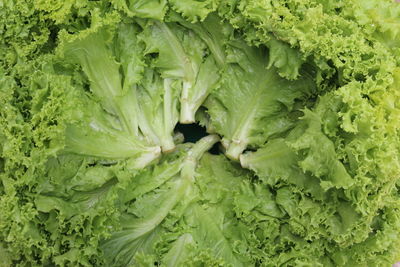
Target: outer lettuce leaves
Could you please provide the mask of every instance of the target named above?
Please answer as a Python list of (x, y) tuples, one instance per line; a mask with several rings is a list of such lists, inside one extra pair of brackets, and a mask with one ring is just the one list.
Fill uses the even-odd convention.
[[(5, 257), (9, 259), (13, 265), (23, 262), (35, 264), (39, 261), (47, 263), (52, 251), (40, 229), (40, 225), (36, 219), (37, 211), (34, 206), (32, 197), (30, 194), (37, 183), (36, 176), (47, 158), (63, 148), (63, 134), (65, 130), (63, 123), (67, 116), (62, 111), (67, 104), (62, 96), (64, 88), (68, 88), (68, 79), (63, 78), (55, 79), (56, 75), (50, 75), (42, 70), (46, 66), (48, 58), (44, 56), (39, 61), (27, 63), (13, 70), (13, 76), (5, 74), (1, 68), (0, 91), (0, 100), (2, 104), (0, 108), (0, 134), (1, 150), (0, 160), (1, 164), (0, 177), (0, 195), (1, 209), (0, 224), (1, 242), (6, 250)], [(49, 103), (47, 99), (55, 99)]]
[(43, 12), (36, 9), (35, 3), (27, 1), (24, 1), (16, 3), (13, 1), (3, 1), (1, 4), (0, 19), (2, 27), (0, 34), (0, 64), (6, 72), (13, 72), (15, 75), (15, 69), (25, 64), (30, 60), (42, 54), (53, 50), (55, 45), (51, 40), (51, 32), (50, 28), (55, 24), (54, 21), (48, 20)]
[(110, 230), (109, 226), (116, 225), (119, 220), (119, 214), (115, 200), (117, 196), (116, 187), (118, 174), (123, 170), (120, 165), (106, 166), (100, 162), (83, 158), (77, 155), (67, 155), (49, 160), (41, 176), (33, 196), (35, 207), (38, 213), (33, 221), (41, 231), (50, 233), (46, 242), (49, 247), (53, 247), (51, 258), (43, 259), (60, 265), (77, 264), (88, 266), (104, 263), (98, 248), (100, 239), (106, 237)]
[[(398, 259), (399, 221), (399, 101), (398, 4), (390, 0), (380, 1), (264, 1), (252, 0), (230, 1), (74, 1), (3, 1), (0, 12), (0, 262), (14, 266), (91, 266), (116, 265), (163, 266), (389, 266)], [(160, 150), (171, 151), (177, 142), (173, 130), (180, 116), (182, 122), (198, 120), (211, 132), (220, 134), (231, 158), (239, 158), (248, 171), (221, 155), (202, 154), (216, 138), (194, 154), (197, 145), (179, 145), (174, 152), (160, 155)], [(56, 46), (68, 56), (55, 59), (53, 53)], [(244, 136), (245, 145), (236, 145), (237, 136)], [(156, 157), (158, 165), (147, 165)]]
[(293, 108), (295, 100), (303, 98), (313, 90), (313, 84), (309, 79), (305, 78), (292, 82), (279, 77), (274, 68), (267, 69), (268, 58), (264, 50), (251, 47), (240, 41), (232, 41), (227, 56), (228, 65), (222, 76), (222, 80), (219, 89), (215, 91), (205, 104), (207, 108), (216, 131), (223, 135), (223, 143), (226, 148), (226, 155), (233, 159), (238, 159), (239, 155), (249, 146), (259, 145), (266, 141), (269, 136), (285, 131), (290, 127), (291, 123), (288, 114)]
[[(27, 263), (35, 266), (56, 264), (61, 265), (71, 264), (84, 266), (101, 265), (103, 261), (97, 248), (99, 239), (106, 236), (110, 225), (113, 225), (118, 217), (114, 203), (115, 195), (112, 187), (116, 182), (114, 171), (115, 167), (104, 167), (97, 162), (70, 155), (53, 158), (46, 164), (45, 168), (36, 170), (35, 188), (28, 191), (24, 196), (26, 203), (16, 204), (21, 197), (14, 192), (23, 187), (12, 181), (12, 177), (8, 177), (9, 183), (7, 195), (3, 195), (1, 199), (3, 212), (0, 223), (5, 241), (13, 243), (7, 250), (11, 252), (13, 265), (25, 266)], [(8, 221), (14, 221), (14, 225), (8, 225)], [(7, 177), (2, 177), (2, 182), (6, 181)]]
[[(354, 264), (358, 259), (362, 262), (381, 261), (392, 257), (396, 252), (392, 249), (392, 256), (387, 255), (381, 258), (379, 253), (388, 249), (393, 246), (398, 234), (388, 239), (385, 245), (377, 246), (377, 251), (370, 256), (365, 256), (365, 251), (361, 248), (380, 238), (380, 234), (371, 233), (371, 229), (380, 229), (388, 234), (396, 224), (383, 225), (376, 222), (381, 220), (381, 215), (377, 215), (377, 210), (380, 205), (392, 207), (393, 199), (388, 196), (386, 201), (368, 197), (380, 186), (385, 187), (387, 176), (380, 176), (380, 171), (374, 172), (372, 168), (381, 168), (376, 166), (357, 165), (361, 162), (356, 160), (352, 156), (352, 142), (356, 142), (359, 137), (364, 140), (375, 137), (368, 130), (359, 135), (345, 135), (348, 139), (343, 140), (347, 145), (347, 154), (342, 154), (342, 149), (338, 148), (334, 149), (334, 143), (327, 137), (340, 135), (341, 131), (332, 131), (340, 121), (337, 110), (345, 107), (340, 102), (338, 98), (329, 94), (321, 98), (314, 112), (305, 109), (305, 115), (295, 128), (284, 138), (270, 139), (266, 145), (255, 152), (247, 152), (241, 156), (241, 165), (255, 171), (262, 181), (277, 188), (276, 202), (290, 215), (289, 231), (293, 234), (302, 236), (306, 239), (312, 239), (316, 238), (324, 242), (330, 252), (331, 264), (338, 265)], [(359, 174), (367, 170), (371, 178)], [(325, 252), (316, 250), (317, 255), (324, 255)], [(345, 256), (347, 250), (351, 250), (353, 254)], [(363, 111), (367, 112), (370, 107), (364, 106)], [(329, 244), (329, 240), (333, 240), (334, 244)], [(325, 259), (320, 262), (326, 264)]]
[[(398, 18), (400, 13), (400, 9), (399, 5), (390, 1), (375, 2), (373, 1), (353, 1), (349, 7), (345, 7), (343, 13), (354, 18), (357, 23), (362, 26), (364, 31), (373, 38), (382, 43), (385, 47), (389, 48), (395, 57), (398, 63), (398, 59), (400, 54), (399, 46), (400, 48), (399, 22)], [(357, 6), (360, 8), (353, 8)]]

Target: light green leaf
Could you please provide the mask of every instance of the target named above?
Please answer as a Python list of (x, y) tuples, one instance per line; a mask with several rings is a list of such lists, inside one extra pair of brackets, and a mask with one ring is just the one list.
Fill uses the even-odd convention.
[(212, 56), (205, 56), (206, 45), (193, 32), (174, 23), (164, 23), (153, 21), (144, 26), (145, 28), (140, 38), (146, 45), (145, 54), (157, 53), (158, 57), (153, 62), (154, 66), (159, 69), (163, 78), (178, 79), (181, 88), (180, 99), (181, 106), (180, 117), (180, 123), (193, 123), (195, 119), (195, 114), (197, 110), (213, 88), (214, 88), (219, 77), (215, 61)]
[(167, 7), (167, 0), (131, 0), (112, 0), (113, 5), (118, 9), (124, 12), (129, 16), (134, 17), (132, 16), (143, 18), (151, 18), (161, 20), (164, 18)]
[(258, 145), (263, 143), (267, 140), (269, 135), (274, 132), (269, 129), (277, 119), (282, 121), (277, 128), (283, 131), (287, 129), (290, 124), (285, 116), (288, 112), (292, 110), (295, 100), (304, 97), (313, 87), (312, 83), (307, 79), (302, 78), (297, 81), (290, 82), (280, 77), (277, 73), (275, 68), (267, 69), (268, 58), (264, 50), (248, 46), (244, 43), (239, 41), (233, 41), (226, 61), (230, 63), (226, 68), (222, 76), (222, 81), (219, 89), (213, 92), (211, 96), (205, 104), (210, 115), (212, 124), (215, 126), (216, 131), (223, 135), (223, 143), (227, 150), (226, 155), (233, 159), (238, 159), (239, 155), (250, 145)]
[(203, 1), (193, 0), (186, 0), (182, 1), (176, 0), (170, 0), (169, 2), (174, 10), (182, 14), (182, 16), (190, 22), (193, 23), (200, 21), (202, 21), (206, 18), (208, 14), (216, 10), (218, 6), (218, 0), (207, 0)]

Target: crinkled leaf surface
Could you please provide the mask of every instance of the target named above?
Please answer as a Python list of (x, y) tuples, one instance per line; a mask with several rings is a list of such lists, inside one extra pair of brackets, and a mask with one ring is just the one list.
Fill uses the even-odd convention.
[[(347, 266), (389, 266), (399, 259), (399, 120), (400, 79), (399, 62), (399, 4), (392, 0), (304, 1), (217, 0), (147, 1), (140, 0), (86, 1), (69, 0), (5, 1), (0, 4), (0, 265), (11, 266)], [(205, 153), (218, 138), (213, 135), (196, 144), (179, 144), (183, 136), (173, 131), (178, 120), (184, 123), (199, 121), (208, 132), (221, 136), (220, 155)]]

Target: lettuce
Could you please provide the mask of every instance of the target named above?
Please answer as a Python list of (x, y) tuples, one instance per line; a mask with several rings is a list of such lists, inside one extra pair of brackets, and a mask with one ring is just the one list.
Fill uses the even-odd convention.
[[(399, 213), (400, 92), (399, 5), (392, 1), (339, 1), (182, 0), (144, 1), (140, 0), (60, 1), (2, 1), (0, 8), (0, 266), (389, 266), (399, 259), (400, 218)], [(191, 135), (186, 132), (194, 123), (204, 126), (204, 132)], [(191, 143), (195, 135), (203, 137)]]
[(274, 68), (267, 70), (268, 58), (263, 50), (252, 48), (240, 41), (232, 40), (227, 51), (227, 65), (218, 87), (205, 104), (211, 119), (211, 124), (224, 138), (222, 142), (226, 149), (226, 155), (234, 159), (238, 159), (239, 155), (249, 146), (259, 145), (265, 142), (269, 136), (287, 130), (291, 125), (289, 113), (293, 111), (293, 106), (296, 101), (311, 93), (313, 86), (312, 82), (305, 78), (292, 82), (282, 79)]
[(180, 97), (180, 103), (181, 107), (180, 114), (180, 122), (186, 124), (195, 122), (195, 114), (197, 110), (201, 105), (210, 91), (216, 83), (218, 79), (218, 70), (215, 61), (212, 56), (204, 56), (206, 48), (205, 43), (191, 32), (184, 29), (177, 24), (168, 24), (150, 20), (149, 25), (143, 25), (145, 29), (139, 37), (145, 44), (145, 54), (158, 54), (158, 57), (152, 62), (154, 67), (160, 70), (161, 76), (166, 79), (179, 80), (179, 84), (181, 88)]

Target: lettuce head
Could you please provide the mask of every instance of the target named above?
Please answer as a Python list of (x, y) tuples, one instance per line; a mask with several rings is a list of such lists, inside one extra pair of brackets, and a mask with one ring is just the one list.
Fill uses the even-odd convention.
[(400, 4), (390, 0), (377, 1), (287, 0), (134, 0), (64, 1), (58, 0), (20, 1), (6, 0), (0, 2), (0, 266), (200, 266), (390, 266), (400, 259), (400, 20)]

